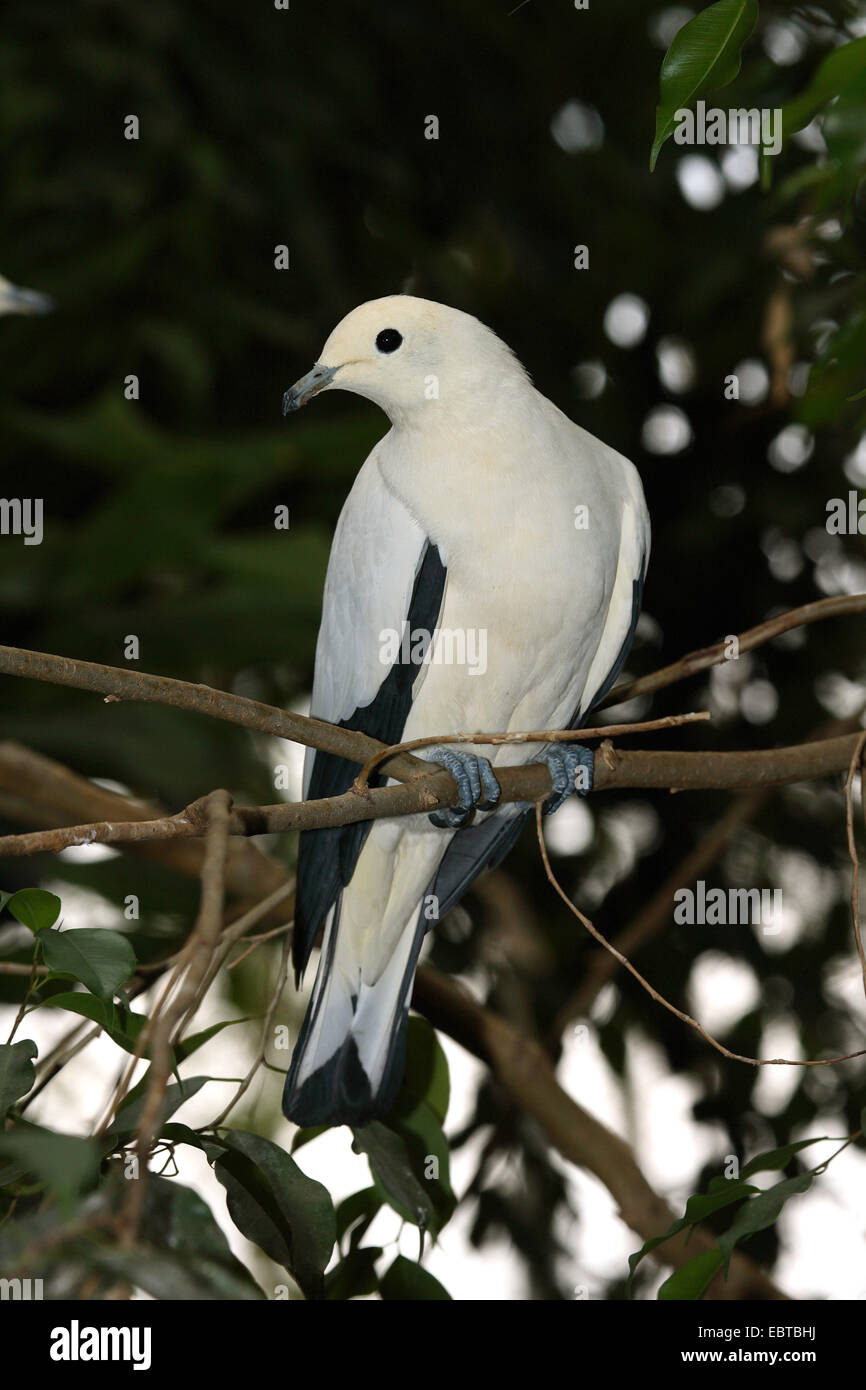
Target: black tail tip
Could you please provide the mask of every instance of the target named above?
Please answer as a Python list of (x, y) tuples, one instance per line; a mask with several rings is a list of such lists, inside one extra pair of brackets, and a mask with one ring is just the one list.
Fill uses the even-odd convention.
[(387, 1114), (392, 1106), (404, 1068), (391, 1068), (382, 1085), (374, 1092), (369, 1079), (363, 1069), (354, 1038), (350, 1036), (339, 1051), (299, 1086), (296, 1081), (296, 1063), (294, 1059), (285, 1084), (282, 1107), (285, 1117), (300, 1127), (348, 1125), (352, 1127), (360, 1127)]

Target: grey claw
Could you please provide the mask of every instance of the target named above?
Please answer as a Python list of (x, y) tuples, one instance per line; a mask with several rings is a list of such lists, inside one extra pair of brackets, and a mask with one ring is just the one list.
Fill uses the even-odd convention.
[(501, 789), (488, 759), (478, 756), (477, 761), (484, 792), (484, 797), (477, 802), (478, 809), (485, 811), (492, 810), (498, 805), (501, 795)]
[(556, 812), (572, 792), (585, 797), (593, 787), (594, 754), (591, 748), (579, 744), (565, 745), (560, 744), (551, 746), (540, 758), (549, 768), (554, 791), (542, 809), (545, 816)]
[(449, 771), (457, 784), (460, 797), (454, 806), (438, 810), (429, 814), (429, 821), (439, 828), (456, 829), (464, 825), (476, 809), (486, 810), (493, 809), (499, 800), (501, 793), (491, 766), (488, 760), (469, 753), (456, 752), (446, 747), (433, 747), (424, 754), (427, 760), (439, 763)]

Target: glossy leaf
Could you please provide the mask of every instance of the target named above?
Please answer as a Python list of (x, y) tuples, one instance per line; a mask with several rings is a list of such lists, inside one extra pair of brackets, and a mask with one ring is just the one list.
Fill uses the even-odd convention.
[(0, 1136), (0, 1156), (15, 1160), (39, 1178), (62, 1204), (68, 1206), (80, 1192), (94, 1183), (98, 1175), (102, 1153), (100, 1144), (92, 1139), (58, 1132), (24, 1122), (19, 1122)]
[(58, 896), (46, 890), (35, 888), (21, 889), (9, 897), (5, 904), (6, 908), (20, 923), (36, 933), (52, 927), (61, 912), (61, 901)]
[(640, 1249), (629, 1257), (629, 1285), (640, 1261), (649, 1253), (667, 1240), (730, 1205), (747, 1198), (759, 1189), (741, 1180), (727, 1180), (721, 1177), (713, 1180), (710, 1186), (711, 1190), (705, 1194), (695, 1194), (688, 1199), (684, 1215), (676, 1220), (663, 1234), (648, 1239)]
[(379, 1189), (374, 1185), (350, 1195), (339, 1204), (336, 1210), (336, 1238), (341, 1243), (345, 1234), (350, 1233), (350, 1246), (354, 1246), (360, 1241), (382, 1205), (382, 1196)]
[(207, 1205), (197, 1193), (177, 1181), (151, 1175), (147, 1185), (144, 1208), (139, 1225), (139, 1246), (130, 1250), (99, 1247), (90, 1251), (90, 1260), (96, 1267), (128, 1282), (157, 1299), (186, 1300), (261, 1300), (266, 1296), (245, 1267), (234, 1255)]
[(697, 1300), (701, 1298), (712, 1280), (723, 1264), (723, 1255), (717, 1247), (703, 1252), (679, 1267), (659, 1288), (658, 1297), (659, 1301), (688, 1300)]
[(39, 1054), (37, 1044), (28, 1038), (14, 1043), (0, 1045), (0, 1117), (2, 1117), (13, 1104), (27, 1094), (35, 1083), (35, 1068), (32, 1060)]
[(779, 1170), (787, 1166), (795, 1154), (815, 1144), (826, 1140), (828, 1136), (820, 1136), (815, 1138), (808, 1139), (785, 1145), (758, 1155), (749, 1161), (743, 1168), (740, 1176), (744, 1179), (758, 1172)]
[(692, 107), (698, 99), (727, 85), (737, 76), (741, 65), (741, 49), (754, 28), (758, 15), (758, 0), (718, 0), (681, 27), (664, 58), (661, 71), (659, 103), (656, 110), (656, 127), (649, 168), (654, 169), (660, 150), (675, 128), (677, 111)]
[(325, 1276), (325, 1298), (329, 1300), (339, 1300), (343, 1301), (373, 1293), (378, 1289), (378, 1280), (375, 1269), (375, 1264), (383, 1252), (381, 1247), (351, 1248), (347, 1255)]
[(96, 996), (109, 1001), (135, 971), (136, 961), (132, 947), (127, 938), (114, 931), (92, 928), (83, 928), (69, 931), (41, 930), (39, 939), (45, 963), (58, 974), (70, 976), (80, 982)]
[(215, 1175), (226, 1189), (228, 1210), (237, 1228), (274, 1260), (288, 1269), (308, 1298), (321, 1298), (324, 1290), (323, 1276), (336, 1239), (336, 1219), (330, 1196), (321, 1184), (306, 1176), (289, 1155), (272, 1141), (241, 1131), (230, 1131), (222, 1137), (227, 1150), (214, 1164)]
[(784, 138), (800, 130), (809, 123), (827, 102), (847, 90), (862, 92), (866, 83), (866, 37), (861, 37), (831, 50), (819, 65), (813, 77), (804, 91), (783, 108), (782, 117)]
[(406, 1065), (401, 1090), (401, 1097), (411, 1097), (411, 1109), (419, 1102), (426, 1102), (441, 1125), (445, 1122), (449, 1101), (450, 1085), (447, 1059), (434, 1029), (426, 1020), (414, 1015), (409, 1018), (407, 1033)]
[(438, 1280), (419, 1264), (409, 1260), (403, 1256), (398, 1256), (386, 1272), (380, 1283), (380, 1289), (383, 1300), (419, 1300), (450, 1301), (451, 1297)]
[(814, 1173), (806, 1172), (781, 1182), (753, 1197), (740, 1208), (730, 1228), (719, 1240), (719, 1247), (727, 1265), (735, 1247), (741, 1240), (774, 1224), (789, 1198), (807, 1191), (814, 1180)]
[(405, 1140), (381, 1122), (375, 1121), (354, 1131), (354, 1150), (367, 1154), (374, 1182), (382, 1197), (404, 1220), (427, 1230), (435, 1219), (435, 1206), (430, 1192), (424, 1188), (416, 1176)]
[[(108, 1138), (117, 1140), (135, 1132), (139, 1125), (149, 1083), (150, 1071), (148, 1071), (139, 1083), (129, 1093), (111, 1125), (105, 1133)], [(185, 1078), (180, 1082), (169, 1084), (165, 1091), (160, 1113), (159, 1124), (164, 1124), (182, 1105), (199, 1091), (211, 1078), (199, 1075), (199, 1077)]]

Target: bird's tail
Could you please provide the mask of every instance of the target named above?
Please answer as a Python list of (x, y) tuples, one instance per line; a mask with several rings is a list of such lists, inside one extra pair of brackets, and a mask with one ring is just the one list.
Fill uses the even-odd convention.
[(283, 1109), (288, 1119), (301, 1126), (362, 1125), (391, 1109), (403, 1072), (406, 1030), (414, 974), (425, 930), (430, 924), (418, 910), (415, 926), (407, 922), (383, 970), (371, 983), (363, 978), (361, 955), (351, 933), (340, 931), (340, 905), (338, 901), (327, 922), (313, 994), (292, 1059), (284, 1090)]

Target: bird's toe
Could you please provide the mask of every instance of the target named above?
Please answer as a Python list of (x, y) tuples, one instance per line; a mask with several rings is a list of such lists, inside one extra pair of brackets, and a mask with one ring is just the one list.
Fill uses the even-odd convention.
[(543, 808), (545, 816), (555, 813), (573, 791), (582, 796), (588, 795), (593, 786), (594, 755), (591, 748), (577, 744), (570, 745), (558, 744), (545, 751), (540, 760), (546, 763), (550, 772), (553, 791)]
[(426, 759), (440, 764), (449, 771), (457, 784), (459, 794), (457, 802), (453, 806), (430, 813), (429, 820), (439, 828), (456, 829), (465, 824), (476, 809), (487, 810), (493, 809), (499, 801), (501, 793), (489, 760), (470, 753), (457, 752), (448, 748), (437, 747), (427, 750)]

